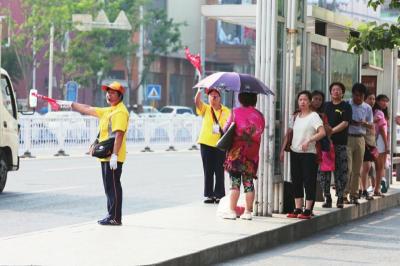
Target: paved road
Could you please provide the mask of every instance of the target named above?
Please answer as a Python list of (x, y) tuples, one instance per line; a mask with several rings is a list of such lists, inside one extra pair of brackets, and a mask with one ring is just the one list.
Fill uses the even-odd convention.
[[(16, 172), (10, 172), (5, 190), (0, 196), (0, 216), (1, 224), (0, 237), (89, 221), (95, 221), (105, 216), (106, 212), (106, 200), (102, 183), (100, 165), (96, 160), (87, 156), (79, 158), (78, 157), (22, 160), (20, 170)], [(123, 214), (129, 214), (184, 204), (202, 200), (203, 186), (201, 159), (199, 151), (194, 152), (144, 153), (129, 154), (123, 168), (122, 182), (124, 199), (123, 204)]]
[(399, 265), (400, 253), (400, 207), (398, 207), (381, 212), (351, 223), (328, 230), (322, 232), (316, 235), (300, 241), (270, 250), (227, 262), (219, 265), (250, 265), (254, 266), (259, 265), (297, 265), (295, 266), (325, 265)]

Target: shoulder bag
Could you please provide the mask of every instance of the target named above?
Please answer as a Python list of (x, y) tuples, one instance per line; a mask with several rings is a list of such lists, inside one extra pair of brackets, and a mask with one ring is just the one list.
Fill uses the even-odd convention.
[(115, 139), (115, 135), (111, 130), (111, 117), (110, 120), (108, 131), (109, 131), (108, 139), (105, 140), (100, 142), (99, 141), (100, 131), (98, 134), (96, 139), (91, 145), (89, 149), (89, 154), (94, 157), (101, 158), (101, 159), (110, 157), (113, 151)]
[(223, 151), (227, 151), (230, 150), (231, 147), (233, 142), (233, 137), (234, 139), (236, 125), (235, 122), (232, 122), (227, 130), (218, 141), (216, 145), (217, 148)]
[[(290, 148), (292, 144), (293, 134), (293, 127), (291, 130), (287, 132), (286, 137), (287, 141), (284, 149), (285, 152), (290, 152), (291, 150)], [(296, 114), (294, 115), (293, 116), (293, 125), (296, 119), (297, 115), (298, 114)]]

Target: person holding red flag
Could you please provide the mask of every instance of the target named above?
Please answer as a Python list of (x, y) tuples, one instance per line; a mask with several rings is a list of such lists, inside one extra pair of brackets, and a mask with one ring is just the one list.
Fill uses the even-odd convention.
[(122, 189), (120, 180), (122, 172), (122, 166), (126, 158), (126, 133), (128, 128), (129, 116), (128, 111), (123, 102), (123, 96), (125, 92), (125, 88), (118, 82), (112, 82), (111, 84), (102, 86), (101, 89), (106, 92), (106, 100), (110, 107), (93, 107), (88, 105), (70, 101), (54, 100), (62, 109), (71, 109), (82, 114), (93, 116), (99, 118), (99, 142), (103, 141), (109, 138), (109, 128), (111, 128), (111, 134), (115, 135), (115, 139), (112, 156), (100, 160), (104, 187), (107, 198), (107, 206), (108, 214), (105, 218), (98, 221), (99, 225), (121, 225), (122, 207)]

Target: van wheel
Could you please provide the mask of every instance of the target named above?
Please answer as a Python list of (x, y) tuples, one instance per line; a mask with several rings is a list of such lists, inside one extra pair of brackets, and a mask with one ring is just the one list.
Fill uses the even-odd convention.
[(6, 183), (7, 177), (8, 168), (6, 162), (3, 157), (0, 157), (0, 193), (2, 192), (4, 188)]

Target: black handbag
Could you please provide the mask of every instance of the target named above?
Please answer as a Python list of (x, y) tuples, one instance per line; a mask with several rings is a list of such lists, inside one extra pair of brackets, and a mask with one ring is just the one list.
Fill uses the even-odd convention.
[(236, 125), (235, 122), (232, 122), (227, 130), (218, 141), (216, 145), (216, 147), (220, 149), (220, 150), (227, 151), (231, 148), (233, 141), (233, 137), (234, 139)]
[(91, 145), (89, 149), (89, 153), (94, 157), (101, 158), (101, 159), (110, 157), (113, 152), (114, 145), (115, 139), (115, 133), (112, 132), (111, 125), (111, 119), (109, 125), (108, 130), (108, 134), (109, 138), (103, 141), (99, 142), (100, 131), (98, 134), (96, 139)]
[(111, 137), (103, 141), (99, 142), (98, 137), (91, 146), (90, 149), (90, 153), (93, 157), (102, 158), (106, 158), (110, 157), (113, 152), (115, 137)]

